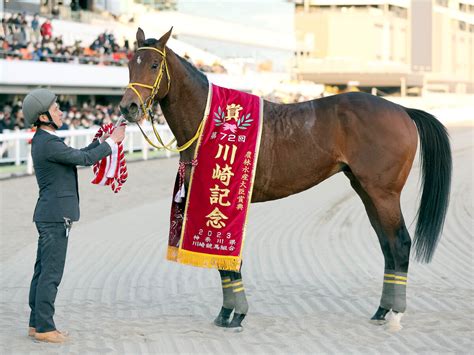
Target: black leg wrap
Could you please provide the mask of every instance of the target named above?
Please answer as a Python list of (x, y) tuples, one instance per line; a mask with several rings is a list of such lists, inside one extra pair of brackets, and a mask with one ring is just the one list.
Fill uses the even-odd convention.
[(378, 321), (384, 321), (385, 319), (386, 314), (390, 311), (384, 308), (380, 307), (379, 307), (375, 314), (374, 315), (371, 319), (371, 320)]
[(214, 319), (214, 323), (216, 326), (223, 327), (228, 327), (230, 322), (230, 316), (233, 310), (234, 309), (230, 309), (223, 307), (222, 307), (219, 314), (215, 320)]
[(233, 319), (232, 320), (228, 326), (228, 328), (236, 328), (241, 327), (241, 323), (245, 317), (247, 315), (245, 314), (234, 313)]

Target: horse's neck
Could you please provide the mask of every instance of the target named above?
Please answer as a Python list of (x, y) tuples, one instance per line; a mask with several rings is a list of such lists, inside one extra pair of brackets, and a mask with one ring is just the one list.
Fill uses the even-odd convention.
[[(205, 76), (201, 75), (195, 68), (185, 66), (174, 53), (168, 58), (168, 65), (170, 72), (170, 88), (168, 94), (160, 103), (164, 116), (170, 128), (177, 140), (178, 146), (182, 145), (194, 137), (204, 114), (208, 92), (208, 82)], [(181, 154), (189, 159), (192, 159), (195, 144), (188, 150)]]

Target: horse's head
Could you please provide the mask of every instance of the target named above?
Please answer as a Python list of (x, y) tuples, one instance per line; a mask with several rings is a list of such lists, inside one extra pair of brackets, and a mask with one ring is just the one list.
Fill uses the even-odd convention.
[(128, 63), (129, 71), (129, 83), (120, 103), (120, 110), (124, 117), (130, 122), (136, 122), (151, 109), (154, 101), (159, 100), (166, 96), (169, 90), (170, 81), (170, 77), (166, 60), (166, 44), (171, 35), (172, 28), (158, 40), (154, 39), (149, 39), (145, 40), (145, 35), (142, 29), (138, 27), (136, 37), (138, 48), (133, 57)]

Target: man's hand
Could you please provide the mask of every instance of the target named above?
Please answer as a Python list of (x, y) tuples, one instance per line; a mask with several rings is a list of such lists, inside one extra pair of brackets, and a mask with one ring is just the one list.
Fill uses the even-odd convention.
[(125, 127), (127, 126), (120, 126), (116, 128), (115, 128), (113, 132), (110, 137), (116, 143), (120, 143), (125, 137)]
[(110, 134), (104, 134), (103, 136), (99, 138), (100, 143), (106, 142), (104, 141), (111, 136), (110, 135)]

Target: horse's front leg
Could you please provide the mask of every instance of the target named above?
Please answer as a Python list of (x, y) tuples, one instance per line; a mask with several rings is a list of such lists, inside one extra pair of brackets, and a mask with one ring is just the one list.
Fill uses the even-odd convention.
[[(214, 321), (214, 324), (221, 327), (236, 328), (241, 327), (241, 324), (247, 313), (248, 309), (248, 305), (242, 280), (242, 276), (240, 272), (236, 272), (219, 270), (221, 278), (223, 294), (223, 305), (219, 314)], [(230, 319), (230, 315), (234, 310), (234, 315), (231, 322)]]

